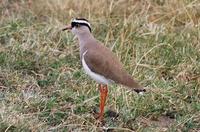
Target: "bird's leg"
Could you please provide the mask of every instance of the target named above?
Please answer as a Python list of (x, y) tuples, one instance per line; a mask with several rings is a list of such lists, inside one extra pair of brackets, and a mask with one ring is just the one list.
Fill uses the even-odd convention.
[(101, 85), (100, 83), (100, 109), (99, 116), (99, 120), (102, 120), (103, 119), (104, 109), (105, 104), (108, 93), (108, 90), (107, 85)]

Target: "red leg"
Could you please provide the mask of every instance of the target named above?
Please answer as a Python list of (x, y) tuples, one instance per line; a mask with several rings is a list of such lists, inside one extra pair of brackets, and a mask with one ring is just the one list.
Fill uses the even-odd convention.
[(100, 84), (100, 107), (99, 120), (102, 120), (103, 119), (104, 109), (105, 104), (108, 93), (108, 90), (107, 85), (104, 86)]

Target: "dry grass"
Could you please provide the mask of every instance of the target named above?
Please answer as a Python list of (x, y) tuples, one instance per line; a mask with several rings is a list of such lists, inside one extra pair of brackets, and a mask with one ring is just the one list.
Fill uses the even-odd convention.
[[(200, 39), (200, 4), (199, 0), (116, 0), (80, 0), (28, 0), (4, 0), (0, 2), (0, 65), (0, 115), (0, 131), (99, 131), (103, 130), (124, 131), (200, 131)], [(99, 93), (95, 83), (86, 76), (81, 68), (79, 57), (78, 45), (71, 34), (61, 32), (60, 29), (74, 17), (84, 17), (89, 19), (92, 24), (93, 30), (93, 34), (108, 47), (110, 47), (119, 57), (127, 70), (131, 73), (145, 86), (149, 87), (152, 91), (141, 97), (117, 85), (110, 86), (108, 99), (106, 109), (117, 112), (119, 116), (113, 119), (107, 111), (104, 125), (98, 125), (92, 113), (98, 106), (99, 100)]]

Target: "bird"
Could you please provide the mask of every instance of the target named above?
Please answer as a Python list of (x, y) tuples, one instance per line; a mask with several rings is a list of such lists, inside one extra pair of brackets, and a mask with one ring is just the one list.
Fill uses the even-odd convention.
[(143, 93), (147, 90), (146, 89), (140, 85), (137, 81), (133, 79), (131, 75), (124, 69), (122, 64), (117, 57), (110, 49), (105, 46), (93, 36), (91, 28), (91, 25), (87, 19), (83, 18), (74, 18), (69, 25), (65, 26), (62, 30), (63, 31), (67, 30), (72, 32), (73, 35), (78, 38), (79, 43), (80, 57), (81, 62), (84, 70), (86, 74), (87, 74), (94, 80), (99, 84), (100, 94), (100, 102), (98, 118), (99, 120), (103, 120), (104, 110), (105, 105), (108, 94), (108, 85), (115, 83), (123, 85), (138, 93)]

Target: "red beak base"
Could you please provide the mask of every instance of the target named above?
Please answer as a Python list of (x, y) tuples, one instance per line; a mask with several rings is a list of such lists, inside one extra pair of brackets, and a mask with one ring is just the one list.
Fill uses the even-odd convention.
[(62, 31), (69, 30), (73, 29), (72, 28), (71, 25), (68, 25), (62, 29)]

